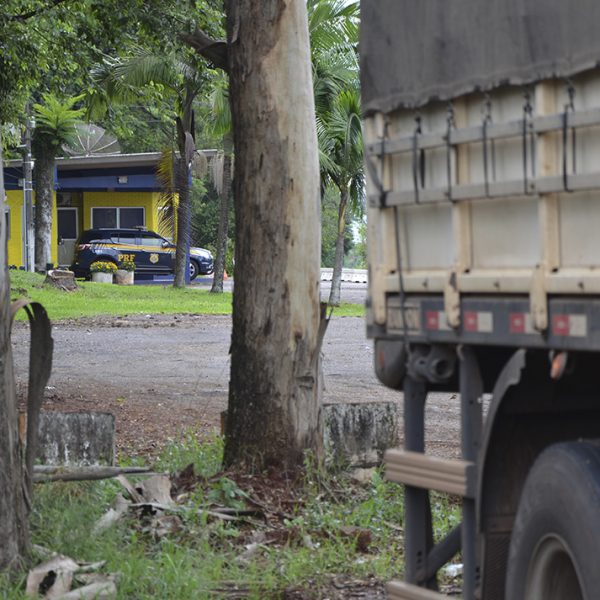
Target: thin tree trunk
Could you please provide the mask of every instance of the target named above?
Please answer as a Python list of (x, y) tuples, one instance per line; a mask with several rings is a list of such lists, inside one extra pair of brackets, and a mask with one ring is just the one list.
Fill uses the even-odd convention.
[(176, 179), (179, 198), (177, 209), (177, 232), (174, 283), (174, 287), (179, 288), (185, 287), (189, 280), (190, 255), (189, 257), (190, 239), (191, 201), (191, 165), (195, 149), (195, 133), (193, 103), (195, 94), (188, 88), (185, 93), (181, 115), (176, 119), (177, 137), (179, 149), (179, 160), (177, 164)]
[(319, 355), (318, 332), (320, 315), (319, 298), (320, 262), (319, 173), (306, 8), (306, 0), (227, 0), (227, 21), (229, 44), (229, 66), (236, 163), (234, 198), (236, 213), (236, 257), (231, 354), (231, 373), (224, 459), (225, 464), (259, 469), (272, 466), (292, 471), (302, 467), (305, 450), (311, 450), (318, 458), (322, 451), (318, 371)]
[[(21, 453), (19, 445), (17, 405), (10, 338), (10, 284), (7, 266), (7, 234), (5, 224), (5, 195), (2, 169), (0, 169), (0, 392), (0, 570), (17, 566), (27, 551), (29, 544), (29, 536), (26, 505), (24, 494), (24, 482)], [(2, 144), (0, 138), (0, 166), (2, 163)]]
[[(186, 283), (186, 272), (189, 268), (189, 242), (191, 209), (190, 188), (189, 181), (190, 173), (185, 159), (180, 157), (177, 163), (177, 185), (179, 198), (177, 208), (177, 230), (176, 253), (174, 283), (174, 287), (179, 288), (185, 287)], [(181, 156), (185, 156), (183, 152)]]
[(338, 211), (338, 229), (336, 243), (336, 247), (329, 301), (329, 306), (339, 306), (341, 297), (341, 280), (344, 257), (344, 243), (346, 224), (346, 219), (348, 196), (348, 189), (342, 188), (340, 195), (340, 203)]
[(35, 269), (40, 272), (46, 272), (47, 264), (51, 262), (52, 210), (53, 206), (54, 172), (55, 161), (53, 153), (42, 151), (36, 156), (35, 170), (34, 174), (35, 180)]
[(224, 138), (224, 155), (222, 192), (220, 200), (219, 222), (217, 240), (217, 248), (215, 260), (213, 280), (211, 289), (211, 293), (222, 293), (228, 238), (229, 216), (229, 211), (232, 181), (232, 141), (231, 134), (227, 134)]

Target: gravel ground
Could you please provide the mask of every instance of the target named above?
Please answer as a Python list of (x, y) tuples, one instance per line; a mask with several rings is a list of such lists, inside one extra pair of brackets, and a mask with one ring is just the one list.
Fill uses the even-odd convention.
[[(97, 318), (53, 323), (55, 346), (52, 374), (46, 392), (45, 408), (49, 410), (86, 410), (112, 412), (117, 418), (117, 448), (130, 454), (154, 454), (169, 440), (191, 430), (202, 436), (220, 427), (220, 414), (226, 407), (230, 364), (228, 352), (231, 333), (231, 318), (227, 316), (187, 315), (164, 316), (145, 315), (120, 318)], [(324, 402), (398, 401), (401, 419), (401, 394), (383, 387), (374, 376), (372, 342), (366, 339), (364, 318), (333, 317), (324, 341)], [(428, 402), (427, 448), (442, 456), (456, 456), (459, 448), (458, 401), (452, 394), (432, 394)], [(20, 393), (24, 393), (27, 380), (28, 327), (22, 323), (16, 323), (12, 335), (15, 355), (15, 367)]]

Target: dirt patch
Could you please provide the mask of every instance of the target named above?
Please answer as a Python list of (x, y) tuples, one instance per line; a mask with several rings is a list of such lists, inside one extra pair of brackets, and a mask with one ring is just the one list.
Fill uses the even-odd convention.
[[(62, 321), (52, 324), (55, 347), (52, 373), (46, 393), (44, 408), (49, 410), (110, 412), (116, 416), (118, 451), (130, 455), (155, 455), (169, 440), (177, 439), (190, 432), (201, 438), (220, 429), (220, 413), (226, 409), (230, 366), (229, 351), (231, 335), (231, 317), (218, 315), (133, 315), (124, 317), (100, 317)], [(333, 317), (323, 344), (324, 402), (398, 401), (401, 421), (401, 394), (383, 387), (374, 376), (372, 342), (366, 339), (365, 319), (350, 317)], [(427, 449), (442, 456), (456, 456), (459, 448), (458, 399), (450, 394), (432, 394), (427, 404)], [(16, 323), (12, 335), (15, 358), (15, 369), (21, 396), (26, 392), (29, 334), (27, 324)]]

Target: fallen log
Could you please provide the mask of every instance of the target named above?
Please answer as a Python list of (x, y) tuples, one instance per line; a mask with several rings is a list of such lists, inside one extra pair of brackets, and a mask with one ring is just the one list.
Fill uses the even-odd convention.
[(153, 475), (156, 473), (151, 472), (149, 467), (125, 467), (95, 466), (75, 467), (44, 465), (34, 465), (33, 472), (33, 483), (43, 483), (57, 481), (78, 481), (97, 480), (111, 478), (126, 474), (136, 474)]

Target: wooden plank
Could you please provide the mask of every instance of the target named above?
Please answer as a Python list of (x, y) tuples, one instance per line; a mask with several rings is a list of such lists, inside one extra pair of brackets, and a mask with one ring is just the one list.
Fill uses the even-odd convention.
[(451, 600), (451, 597), (444, 594), (423, 588), (400, 581), (392, 581), (385, 585), (389, 600)]
[(387, 480), (425, 489), (431, 489), (467, 497), (472, 495), (472, 486), (468, 480), (468, 474), (474, 463), (468, 461), (444, 459), (419, 453), (395, 449), (385, 452), (385, 476)]
[[(560, 267), (560, 249), (559, 210), (558, 195), (554, 194), (540, 194), (538, 205), (538, 214), (541, 248), (541, 263), (534, 273), (530, 295), (531, 313), (534, 326), (538, 331), (545, 331), (548, 326), (548, 306), (545, 282), (547, 275)], [(540, 177), (556, 176), (559, 171), (559, 155), (558, 138), (556, 132), (547, 132), (538, 134), (536, 142), (537, 152), (537, 172)], [(557, 104), (556, 81), (540, 82), (535, 88), (535, 102), (537, 113), (541, 115), (549, 115), (555, 113)]]

